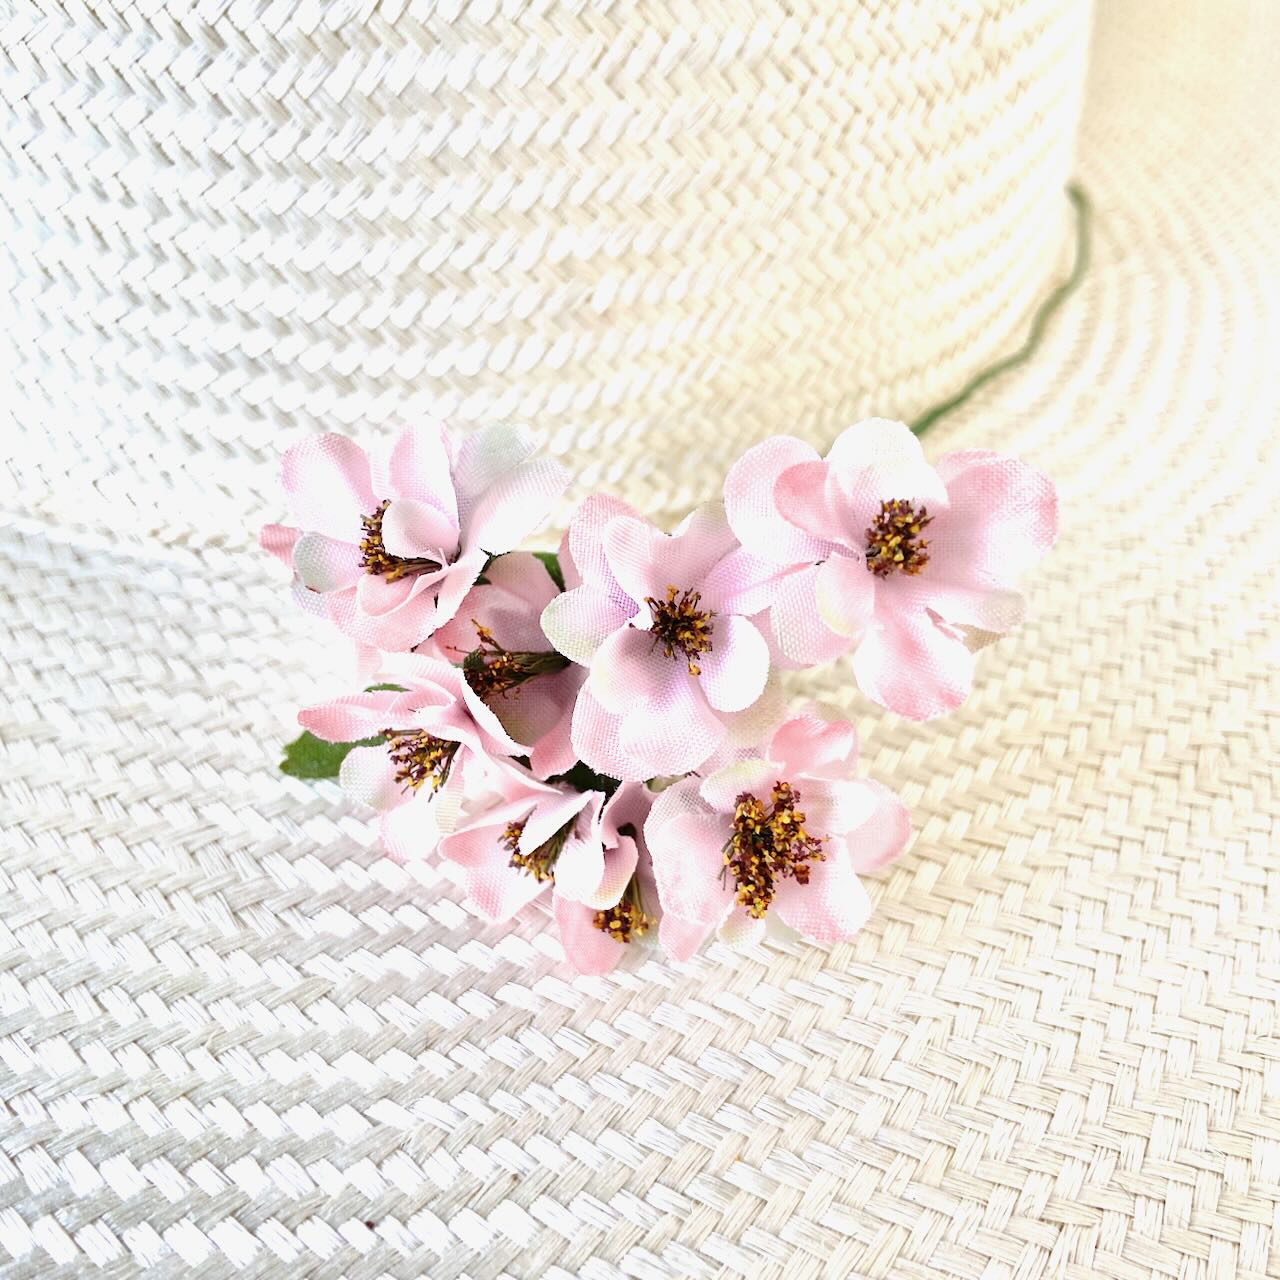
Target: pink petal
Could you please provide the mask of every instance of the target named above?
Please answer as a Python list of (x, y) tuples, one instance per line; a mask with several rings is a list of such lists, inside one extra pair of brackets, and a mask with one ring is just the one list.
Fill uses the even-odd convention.
[(850, 638), (859, 636), (871, 622), (875, 610), (876, 578), (861, 559), (837, 554), (817, 568), (814, 584), (819, 617), (824, 625), (834, 633)]
[(846, 529), (847, 514), (839, 503), (839, 492), (830, 481), (829, 463), (822, 461), (809, 461), (790, 466), (779, 475), (775, 483), (773, 499), (781, 518), (793, 527), (806, 533), (822, 546), (822, 553), (815, 557), (815, 561), (826, 558), (838, 542), (843, 542)]
[[(572, 742), (572, 717), (586, 673), (580, 668), (573, 668), (544, 679), (556, 685), (556, 693), (548, 693), (546, 701), (558, 703), (556, 721), (540, 735), (532, 739), (533, 745), (530, 754), (530, 767), (535, 776), (545, 778), (568, 771), (576, 761), (577, 755)], [(519, 740), (523, 740), (522, 735), (516, 731), (517, 726), (508, 725), (508, 730)]]
[[(708, 775), (699, 785), (699, 794), (710, 808), (724, 815), (733, 815), (739, 795), (750, 793), (762, 799), (767, 797), (774, 783), (782, 779), (776, 764), (756, 758), (749, 758), (723, 767)], [(731, 818), (725, 817), (725, 825)]]
[(743, 907), (735, 906), (725, 917), (718, 929), (718, 938), (728, 945), (741, 949), (758, 943), (764, 936), (766, 925), (764, 917), (753, 917)]
[(920, 721), (934, 718), (961, 705), (971, 689), (975, 658), (958, 635), (941, 627), (926, 614), (878, 614), (876, 624), (869, 629), (852, 657), (853, 670), (861, 691), (881, 705), (909, 719)]
[(357, 741), (377, 736), (387, 727), (396, 727), (392, 721), (392, 709), (400, 695), (390, 691), (379, 691), (345, 696), (301, 710), (297, 718), (301, 726), (323, 740), (340, 743)]
[(293, 566), (304, 586), (316, 592), (328, 593), (355, 586), (362, 577), (361, 554), (357, 546), (316, 533), (304, 533), (297, 539), (293, 552)]
[(843, 848), (828, 847), (826, 860), (810, 864), (809, 883), (802, 885), (789, 878), (777, 881), (772, 908), (792, 928), (818, 942), (830, 944), (854, 936), (869, 919), (872, 909), (871, 901), (850, 865)]
[(434, 583), (435, 607), (428, 620), (430, 630), (438, 628), (455, 617), (464, 599), (480, 575), (487, 557), (483, 551), (474, 550), (465, 553), (444, 571), (443, 575)]
[(1023, 574), (1041, 559), (1055, 541), (1057, 529), (1057, 500), (1054, 486), (1042, 473), (1020, 460), (979, 452), (946, 455), (939, 463), (939, 474), (946, 479), (951, 508), (938, 514), (928, 529), (930, 559), (918, 578), (922, 587), (926, 579), (942, 580), (957, 586), (1011, 590)]
[(741, 548), (731, 551), (716, 564), (701, 582), (702, 607), (720, 614), (732, 613), (748, 616), (759, 613), (770, 605), (777, 594), (778, 586), (790, 572)]
[[(566, 544), (574, 570), (581, 578), (582, 582), (616, 593), (619, 589), (606, 560), (603, 542), (604, 529), (615, 519), (621, 517), (638, 518), (634, 509), (620, 499), (608, 494), (592, 494), (581, 503), (574, 514), (567, 533)], [(569, 570), (562, 559), (562, 566), (566, 571), (566, 586), (572, 588), (575, 584), (569, 581)]]
[(457, 531), (457, 503), (451, 476), (451, 444), (445, 424), (437, 421), (427, 421), (408, 428), (399, 435), (392, 448), (388, 459), (386, 492), (397, 498), (425, 504), (441, 512)]
[(405, 604), (415, 590), (415, 586), (422, 587), (421, 579), (411, 576), (390, 580), (380, 575), (364, 574), (356, 583), (358, 608), (367, 617), (374, 618), (391, 613)]
[(834, 443), (827, 457), (846, 508), (844, 519), (856, 546), (879, 511), (882, 500), (904, 499), (916, 506), (925, 505), (934, 516), (948, 506), (947, 489), (938, 474), (926, 461), (918, 439), (903, 423), (882, 419), (870, 419), (847, 429)]
[(786, 777), (804, 776), (822, 778), (842, 778), (851, 775), (857, 760), (857, 736), (853, 726), (845, 721), (830, 722), (812, 712), (804, 712), (789, 719), (777, 729), (770, 741), (768, 751), (769, 759), (775, 762)]
[(390, 555), (407, 559), (422, 558), (433, 560), (438, 564), (445, 564), (456, 555), (458, 543), (458, 528), (455, 520), (434, 506), (410, 499), (397, 499), (392, 501), (383, 516), (382, 533), (384, 547)]
[(664, 593), (667, 585), (674, 585), (682, 592), (687, 589), (700, 589), (717, 564), (738, 546), (737, 540), (728, 523), (723, 504), (719, 502), (710, 502), (694, 508), (670, 536), (660, 536), (654, 541), (651, 576), (662, 590), (651, 592), (657, 597)]
[(714, 926), (723, 917), (733, 900), (733, 887), (724, 871), (723, 847), (731, 831), (725, 816), (708, 811), (698, 795), (696, 781), (679, 782), (657, 796), (645, 828), (645, 840), (650, 851), (662, 909), (682, 919)]
[(402, 783), (395, 781), (396, 767), (386, 747), (358, 747), (349, 752), (340, 766), (339, 781), (345, 794), (365, 805), (381, 812), (405, 803), (411, 793)]
[(807, 780), (801, 782), (799, 789), (799, 808), (806, 814), (806, 825), (811, 832), (823, 838), (840, 836), (867, 821), (876, 808), (878, 798), (865, 781), (857, 779)]
[(602, 834), (606, 847), (615, 847), (625, 838), (620, 833), (620, 828), (629, 824), (641, 833), (652, 807), (654, 793), (645, 785), (632, 781), (621, 784), (602, 812)]
[(665, 911), (659, 922), (659, 940), (673, 960), (684, 963), (694, 955), (713, 927), (713, 923), (685, 920)]
[(568, 720), (573, 699), (585, 673), (581, 668), (570, 668), (563, 671), (536, 676), (506, 693), (490, 697), (488, 704), (508, 735), (523, 747), (532, 747), (563, 722), (566, 744), (568, 740)]
[(758, 629), (747, 618), (731, 615), (714, 619), (712, 649), (699, 657), (701, 672), (699, 680), (708, 702), (718, 710), (728, 712), (740, 711), (752, 705), (763, 693), (769, 672), (769, 653), (767, 644)]
[(624, 627), (610, 634), (596, 651), (591, 660), (589, 683), (592, 692), (608, 710), (623, 713), (639, 704), (647, 704), (672, 697), (668, 688), (678, 681), (686, 684), (695, 678), (689, 675), (686, 660), (679, 654), (669, 658), (651, 632)]
[(853, 870), (859, 874), (867, 874), (880, 869), (901, 855), (909, 844), (912, 832), (910, 812), (899, 796), (889, 788), (875, 781), (866, 780), (861, 784), (872, 792), (874, 802), (870, 817), (846, 835), (846, 841)]
[(513, 551), (498, 557), (489, 565), (485, 575), (492, 585), (508, 593), (528, 606), (531, 612), (539, 613), (559, 592), (545, 564), (531, 552)]
[(849, 651), (852, 641), (850, 637), (838, 634), (824, 624), (819, 615), (816, 590), (820, 566), (810, 566), (784, 578), (778, 583), (769, 617), (770, 627), (776, 644), (786, 658), (802, 666), (825, 664)]
[(490, 426), (464, 436), (454, 451), (453, 478), (461, 524), (465, 525), (481, 499), (504, 476), (515, 469), (536, 451), (536, 442), (530, 433), (522, 428), (499, 424)]
[(277, 524), (267, 524), (262, 527), (259, 537), (260, 547), (292, 569), (293, 557), (293, 549), (301, 533), (298, 529)]
[(671, 687), (669, 701), (631, 709), (623, 716), (620, 732), (620, 745), (629, 757), (641, 761), (645, 767), (642, 777), (649, 778), (682, 774), (698, 769), (722, 743), (726, 734), (725, 725), (710, 709), (704, 697), (692, 681), (681, 679)]
[(589, 684), (584, 684), (579, 693), (572, 716), (571, 739), (576, 756), (591, 768), (607, 776), (624, 780), (644, 781), (653, 776), (647, 769), (645, 761), (638, 758), (625, 747), (622, 740), (622, 717), (605, 709), (591, 693)]
[(444, 837), (439, 846), (441, 855), (463, 868), (463, 878), (467, 893), (479, 911), (491, 920), (506, 921), (540, 895), (550, 884), (546, 881), (540, 882), (524, 871), (510, 866), (510, 853), (500, 842), (506, 825), (467, 828)]
[(491, 554), (505, 553), (543, 525), (569, 483), (569, 474), (561, 464), (549, 458), (528, 460), (496, 479), (478, 500), (468, 519), (464, 519), (463, 544), (466, 549), (481, 548)]
[(371, 488), (369, 462), (364, 450), (352, 440), (336, 434), (325, 434), (304, 439), (287, 450), (282, 461), (282, 482), (298, 525), (305, 530), (318, 532), (342, 541), (358, 543), (361, 536), (361, 517), (372, 513), (379, 506)]
[(556, 891), (572, 900), (582, 902), (596, 909), (603, 909), (617, 902), (634, 872), (638, 858), (635, 841), (627, 839), (606, 855), (597, 833), (594, 839), (577, 842), (572, 848), (567, 847), (556, 863)]
[(648, 597), (660, 598), (665, 595), (666, 582), (659, 580), (654, 564), (661, 543), (666, 540), (666, 536), (641, 519), (623, 516), (614, 519), (605, 527), (602, 537), (605, 558), (612, 577), (626, 594), (639, 606)]
[(550, 644), (560, 653), (583, 666), (589, 664), (604, 641), (622, 629), (634, 612), (635, 605), (629, 602), (630, 611), (597, 587), (588, 585), (557, 595), (541, 613), (540, 625)]
[(596, 909), (567, 899), (557, 891), (553, 899), (553, 910), (566, 960), (579, 974), (599, 976), (611, 971), (628, 951), (628, 944), (620, 942), (594, 926)]
[(824, 559), (831, 549), (827, 536), (817, 536), (798, 527), (779, 512), (774, 496), (775, 483), (783, 471), (798, 464), (819, 462), (818, 455), (809, 444), (793, 437), (777, 436), (766, 440), (748, 450), (731, 468), (724, 486), (725, 509), (729, 523), (744, 548), (755, 555), (778, 564), (787, 565)]
[(547, 787), (532, 813), (527, 818), (519, 842), (520, 851), (527, 854), (532, 852), (551, 838), (570, 822), (575, 822), (570, 840), (585, 843), (590, 835), (591, 815), (582, 813), (589, 805), (594, 808), (603, 797), (595, 797), (591, 794)]

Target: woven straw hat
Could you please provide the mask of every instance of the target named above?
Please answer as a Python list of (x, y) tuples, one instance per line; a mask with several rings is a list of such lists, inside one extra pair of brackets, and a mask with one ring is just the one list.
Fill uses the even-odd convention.
[[(671, 6), (467, 4), (133, 4), (0, 5), (0, 72), (6, 400), (0, 807), (0, 1267), (6, 1275), (421, 1277), (1262, 1277), (1280, 1274), (1280, 860), (1275, 500), (1280, 338), (1280, 24), (1260, 5), (1103, 5), (1085, 75), (1087, 8), (1066, 0), (964, 7), (819, 4)], [(1080, 97), (1085, 103), (1074, 168), (1093, 204), (1091, 265), (1031, 356), (929, 428), (927, 450), (993, 446), (1031, 459), (1059, 483), (1064, 534), (1033, 588), (1023, 632), (984, 651), (975, 694), (958, 714), (922, 728), (875, 714), (832, 674), (816, 691), (855, 710), (870, 774), (899, 788), (918, 820), (914, 849), (873, 884), (878, 913), (853, 944), (720, 949), (679, 968), (654, 955), (602, 979), (571, 980), (535, 909), (508, 933), (481, 924), (433, 865), (395, 866), (335, 787), (283, 778), (274, 768), (296, 706), (340, 682), (340, 655), (292, 609), (251, 535), (275, 505), (274, 464), (293, 432), (345, 425), (377, 433), (421, 410), (527, 417), (574, 466), (660, 517), (713, 489), (727, 459), (769, 430), (823, 439), (866, 410), (912, 417), (1019, 344), (1032, 310), (1069, 268), (1071, 156)]]

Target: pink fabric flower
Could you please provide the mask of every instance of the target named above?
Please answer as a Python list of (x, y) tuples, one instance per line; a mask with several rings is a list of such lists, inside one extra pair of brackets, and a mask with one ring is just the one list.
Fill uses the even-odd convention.
[(625, 782), (601, 809), (599, 833), (605, 867), (597, 890), (586, 902), (566, 894), (558, 880), (553, 895), (553, 911), (567, 960), (579, 974), (601, 975), (612, 970), (627, 953), (628, 945), (650, 932), (657, 917), (657, 895), (643, 831), (654, 797), (642, 783)]
[(568, 482), (564, 468), (550, 459), (532, 459), (533, 444), (523, 431), (495, 427), (453, 443), (443, 424), (431, 423), (409, 428), (396, 439), (385, 456), (371, 458), (352, 440), (333, 434), (309, 437), (289, 448), (282, 461), (282, 481), (298, 528), (268, 524), (260, 534), (263, 547), (292, 567), (303, 590), (323, 596), (326, 615), (357, 642), (391, 651), (409, 650), (452, 617), (490, 555), (508, 551), (543, 523)]
[(1040, 559), (1056, 538), (1057, 506), (1053, 484), (1024, 462), (982, 450), (945, 454), (934, 469), (925, 460), (918, 440), (903, 423), (872, 419), (845, 430), (822, 460), (808, 444), (791, 437), (774, 437), (750, 449), (733, 467), (724, 485), (727, 518), (745, 549), (780, 568), (769, 609), (768, 631), (782, 656), (800, 666), (827, 662), (853, 649), (853, 671), (861, 689), (878, 703), (905, 717), (924, 721), (960, 705), (971, 689), (974, 659), (966, 640), (966, 628), (1002, 633), (1020, 622), (1024, 605), (1015, 588), (1021, 574)]
[[(468, 897), (489, 920), (507, 920), (547, 890), (554, 893), (553, 910), (562, 928), (567, 954), (580, 973), (602, 973), (616, 961), (622, 945), (607, 935), (608, 914), (623, 899), (636, 869), (637, 845), (634, 827), (620, 833), (636, 800), (628, 795), (617, 810), (602, 791), (584, 791), (540, 781), (522, 768), (510, 767), (499, 773), (497, 794), (485, 797), (452, 834), (440, 840), (440, 855), (461, 869)], [(635, 814), (643, 824), (644, 809)]]
[(664, 943), (676, 959), (687, 959), (713, 928), (729, 941), (749, 941), (761, 936), (767, 913), (776, 913), (788, 926), (822, 943), (852, 937), (867, 920), (872, 906), (858, 876), (884, 865), (903, 851), (910, 836), (910, 815), (895, 793), (875, 782), (849, 778), (856, 756), (856, 737), (851, 724), (826, 722), (812, 714), (800, 714), (777, 728), (760, 756), (731, 763), (703, 778), (687, 778), (660, 793), (645, 828), (665, 923), (672, 917)]
[(570, 736), (573, 707), (587, 672), (556, 651), (541, 629), (541, 611), (560, 592), (545, 565), (531, 552), (512, 552), (495, 559), (486, 572), (486, 583), (473, 587), (461, 603), (457, 615), (432, 637), (439, 651), (461, 667), (470, 688), (488, 704), (511, 737), (528, 749), (531, 771), (542, 779), (568, 770), (577, 762)]
[(747, 615), (759, 612), (767, 601), (759, 580), (773, 569), (740, 549), (718, 503), (696, 510), (671, 536), (662, 533), (618, 500), (598, 494), (586, 500), (575, 515), (568, 534), (569, 557), (582, 583), (551, 600), (542, 615), (542, 628), (559, 652), (590, 669), (589, 679), (578, 699), (572, 730), (572, 743), (582, 761), (612, 777), (638, 780), (695, 769), (726, 738), (727, 717), (753, 707), (764, 693), (769, 675), (768, 644)]
[(440, 833), (452, 829), (464, 786), (478, 781), (491, 769), (493, 760), (522, 753), (523, 747), (509, 737), (492, 711), (474, 694), (456, 667), (418, 653), (388, 657), (382, 679), (400, 686), (402, 691), (384, 690), (347, 695), (300, 711), (299, 724), (325, 741), (346, 743), (386, 736), (383, 745), (353, 747), (342, 763), (338, 780), (349, 795), (382, 813), (382, 835), (389, 852), (403, 860), (422, 855), (432, 850)]

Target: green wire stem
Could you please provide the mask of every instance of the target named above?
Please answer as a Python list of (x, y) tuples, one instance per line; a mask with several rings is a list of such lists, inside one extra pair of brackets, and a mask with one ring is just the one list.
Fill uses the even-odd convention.
[(1005, 372), (1024, 363), (1035, 353), (1043, 338), (1048, 322), (1080, 284), (1086, 272), (1090, 254), (1090, 202), (1082, 187), (1070, 183), (1065, 190), (1074, 207), (1076, 216), (1076, 254), (1071, 273), (1041, 303), (1035, 313), (1026, 339), (1017, 351), (978, 373), (957, 393), (926, 411), (910, 425), (911, 431), (919, 436), (942, 417), (956, 409), (987, 384)]

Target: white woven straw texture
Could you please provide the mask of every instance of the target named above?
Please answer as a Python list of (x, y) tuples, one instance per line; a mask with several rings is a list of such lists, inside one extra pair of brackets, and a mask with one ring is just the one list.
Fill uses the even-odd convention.
[(31, 469), (8, 493), (54, 519), (185, 542), (242, 545), (276, 507), (267, 461), (297, 432), (349, 425), (376, 434), (433, 410), (458, 423), (525, 420), (591, 484), (621, 482), (655, 513), (684, 510), (746, 445), (784, 424), (821, 442), (884, 400), (916, 413), (1004, 350), (1054, 269), (1067, 232), (1060, 190), (1069, 173), (1085, 65), (1089, 6), (1079, 0), (874, 0), (626, 0), (365, 0), (323, 4), (251, 0), (21, 0), (0, 7), (0, 99), (11, 114), (0, 137), (0, 257), (13, 276), (0, 323), (13, 364), (6, 396)]
[[(720, 950), (679, 968), (654, 955), (600, 980), (572, 980), (536, 909), (510, 933), (477, 922), (431, 864), (401, 869), (379, 854), (373, 825), (331, 786), (284, 779), (273, 767), (297, 704), (340, 687), (339, 657), (289, 606), (276, 567), (240, 547), (240, 530), (204, 525), (261, 501), (287, 413), (232, 414), (215, 448), (148, 417), (137, 424), (139, 457), (124, 404), (142, 387), (152, 346), (153, 295), (120, 315), (120, 403), (108, 399), (109, 364), (45, 349), (63, 393), (101, 407), (45, 444), (41, 417), (9, 440), (16, 490), (0, 538), (0, 743), (0, 1269), (6, 1277), (291, 1277), (458, 1280), (884, 1277), (1254, 1280), (1280, 1275), (1280, 765), (1276, 497), (1280, 327), (1280, 25), (1272, 5), (1124, 2), (1101, 7), (1077, 169), (1095, 204), (1093, 265), (1035, 356), (930, 431), (927, 448), (998, 447), (1022, 454), (1057, 478), (1064, 534), (1031, 591), (1029, 624), (982, 655), (978, 690), (960, 714), (924, 728), (878, 716), (833, 677), (822, 688), (860, 716), (870, 774), (899, 787), (918, 818), (914, 849), (873, 884), (878, 914), (853, 944)], [(101, 450), (113, 450), (125, 533), (153, 498), (164, 536), (141, 542), (109, 531), (81, 480)], [(749, 429), (727, 411), (732, 439), (791, 426), (789, 402), (760, 399)], [(816, 405), (838, 393), (802, 363), (796, 376)], [(299, 372), (264, 356), (260, 374), (296, 388)], [(45, 376), (26, 345), (21, 388)], [(155, 25), (156, 5), (135, 9), (138, 30)]]

